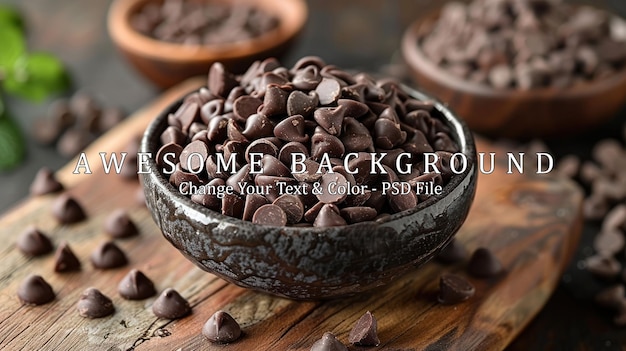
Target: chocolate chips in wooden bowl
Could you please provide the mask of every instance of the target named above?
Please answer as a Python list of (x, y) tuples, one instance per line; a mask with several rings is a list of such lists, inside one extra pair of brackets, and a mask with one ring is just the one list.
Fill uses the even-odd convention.
[[(473, 130), (496, 137), (530, 138), (571, 134), (584, 131), (614, 117), (626, 100), (626, 39), (623, 34), (626, 21), (604, 10), (558, 1), (488, 1), (476, 0), (469, 3), (454, 2), (446, 4), (435, 13), (421, 16), (406, 30), (402, 45), (403, 54), (414, 79), (425, 89), (451, 105), (467, 122)], [(490, 106), (489, 111), (484, 111), (484, 106)]]

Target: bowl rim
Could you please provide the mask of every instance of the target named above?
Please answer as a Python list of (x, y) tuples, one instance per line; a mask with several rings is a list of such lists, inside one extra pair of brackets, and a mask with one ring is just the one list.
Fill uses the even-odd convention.
[[(200, 62), (210, 60), (234, 60), (269, 50), (286, 42), (297, 35), (303, 28), (306, 23), (308, 15), (308, 8), (305, 0), (237, 0), (241, 3), (252, 4), (276, 15), (279, 20), (278, 26), (271, 30), (249, 40), (208, 45), (189, 45), (173, 43), (158, 40), (137, 32), (130, 24), (130, 17), (139, 7), (152, 0), (114, 0), (110, 6), (107, 18), (107, 27), (112, 40), (124, 50), (154, 59), (178, 62)], [(232, 3), (232, 0), (206, 0), (210, 2)]]
[[(440, 195), (432, 195), (425, 201), (418, 203), (416, 207), (381, 218), (377, 220), (367, 221), (332, 227), (331, 228), (350, 228), (361, 226), (374, 224), (378, 227), (393, 224), (394, 221), (419, 212), (449, 195), (469, 177), (476, 178), (477, 170), (477, 154), (473, 134), (464, 121), (456, 116), (445, 104), (430, 96), (414, 89), (404, 84), (399, 84), (404, 91), (411, 97), (419, 100), (432, 102), (434, 109), (440, 113), (442, 121), (452, 130), (451, 136), (459, 144), (460, 152), (467, 157), (467, 166), (464, 172), (452, 176)], [(153, 184), (161, 189), (163, 193), (171, 197), (174, 202), (187, 207), (206, 218), (214, 219), (222, 223), (237, 226), (254, 224), (253, 222), (225, 215), (219, 212), (212, 210), (194, 202), (190, 198), (183, 195), (158, 171), (154, 157), (148, 157), (146, 163), (151, 172), (141, 175), (151, 178)], [(150, 123), (142, 136), (140, 152), (154, 156), (158, 150), (151, 147), (157, 145), (159, 134), (166, 128), (168, 115), (181, 105), (186, 95), (185, 94), (162, 111)], [(258, 224), (253, 225), (263, 228), (281, 228), (286, 233), (310, 233), (323, 234), (330, 227), (322, 227), (274, 226)], [(468, 201), (473, 201), (473, 195)]]
[[(556, 97), (567, 99), (574, 99), (602, 93), (615, 88), (626, 80), (626, 65), (614, 74), (599, 80), (594, 80), (566, 88), (544, 87), (529, 90), (513, 89), (498, 89), (487, 85), (469, 81), (456, 76), (442, 68), (427, 57), (419, 44), (420, 40), (420, 33), (423, 26), (430, 24), (438, 18), (444, 6), (440, 6), (413, 21), (404, 31), (401, 41), (401, 49), (404, 60), (408, 67), (438, 84), (457, 91), (486, 97), (503, 98), (518, 97), (531, 100), (552, 99)], [(609, 12), (610, 16), (621, 17), (616, 14)]]

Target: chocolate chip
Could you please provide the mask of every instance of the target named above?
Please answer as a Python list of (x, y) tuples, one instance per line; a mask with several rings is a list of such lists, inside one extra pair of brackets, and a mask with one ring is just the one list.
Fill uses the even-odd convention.
[(166, 288), (153, 303), (152, 308), (153, 313), (159, 318), (174, 319), (181, 318), (191, 313), (191, 307), (188, 301), (184, 298), (175, 290), (171, 288)]
[(242, 334), (240, 326), (232, 316), (223, 311), (217, 311), (207, 320), (202, 329), (203, 336), (212, 342), (217, 343), (224, 344), (233, 342), (240, 338)]
[(301, 115), (295, 115), (287, 118), (283, 120), (277, 124), (274, 130), (274, 135), (278, 138), (285, 141), (290, 142), (298, 142), (302, 143), (308, 141), (308, 135), (305, 134), (305, 130), (304, 117)]
[(22, 304), (33, 305), (41, 305), (50, 302), (55, 299), (55, 294), (51, 286), (39, 275), (29, 275), (20, 285), (17, 291), (17, 295)]
[(338, 173), (327, 173), (322, 175), (320, 184), (321, 190), (317, 196), (320, 201), (327, 204), (333, 204), (339, 203), (345, 199), (347, 194), (344, 190), (343, 192), (339, 189), (342, 187), (346, 187), (349, 185), (346, 179), (342, 174)]
[(585, 261), (586, 267), (589, 272), (597, 277), (604, 279), (609, 280), (613, 279), (619, 275), (622, 267), (619, 261), (618, 261), (612, 257), (601, 256), (599, 255), (595, 255), (586, 258)]
[(184, 148), (181, 153), (179, 158), (180, 160), (181, 168), (187, 171), (190, 171), (194, 173), (198, 172), (204, 168), (205, 162), (209, 154), (209, 150), (205, 142), (199, 141), (193, 141)]
[(105, 132), (121, 123), (126, 117), (126, 113), (122, 109), (118, 107), (108, 107), (103, 109), (101, 115), (99, 119), (97, 128), (99, 132)]
[(468, 255), (467, 251), (463, 245), (459, 243), (457, 239), (453, 238), (439, 253), (435, 258), (440, 262), (447, 264), (457, 263), (466, 259)]
[(327, 133), (327, 132), (320, 128), (316, 128), (316, 130), (311, 139), (311, 156), (315, 161), (320, 161), (325, 154), (332, 158), (333, 157), (339, 158), (343, 156), (345, 152), (345, 148), (342, 142), (336, 137)]
[(263, 105), (259, 112), (269, 117), (279, 115), (283, 115), (287, 113), (286, 106), (289, 93), (281, 88), (280, 86), (275, 85), (271, 85), (267, 87), (264, 98)]
[(283, 226), (287, 224), (287, 216), (284, 210), (279, 206), (272, 204), (268, 204), (260, 207), (256, 210), (251, 221), (256, 224), (275, 226)]
[(246, 123), (245, 128), (242, 133), (248, 140), (253, 140), (265, 137), (269, 137), (273, 136), (274, 129), (274, 125), (269, 118), (262, 114), (253, 114), (247, 119)]
[(332, 135), (338, 136), (341, 133), (343, 120), (345, 112), (345, 108), (341, 106), (336, 107), (328, 107), (316, 109), (314, 113), (314, 118), (317, 123), (327, 132)]
[(372, 315), (370, 311), (367, 311), (357, 322), (351, 331), (349, 335), (349, 342), (355, 345), (360, 346), (377, 346), (381, 343), (377, 334), (377, 322), (376, 318)]
[(160, 148), (157, 153), (155, 161), (157, 165), (163, 169), (169, 164), (175, 164), (179, 163), (180, 157), (181, 152), (182, 153), (183, 149), (180, 145), (173, 143), (167, 143)]
[(54, 272), (66, 272), (79, 271), (81, 268), (81, 264), (79, 260), (72, 250), (67, 242), (63, 241), (58, 247), (55, 253), (54, 262)]
[(107, 217), (104, 224), (104, 228), (107, 234), (108, 234), (114, 238), (125, 238), (137, 235), (139, 231), (138, 229), (126, 211), (121, 209), (116, 210)]
[(474, 286), (464, 278), (458, 275), (452, 274), (443, 274), (440, 278), (440, 287), (438, 301), (443, 304), (454, 304), (462, 302), (473, 296), (475, 292)]
[(111, 315), (115, 312), (115, 308), (111, 299), (106, 296), (96, 288), (91, 287), (85, 290), (81, 295), (77, 304), (78, 312), (80, 316), (93, 319), (98, 318), (102, 318)]
[(21, 233), (17, 240), (16, 245), (18, 249), (26, 255), (34, 257), (44, 255), (53, 251), (53, 246), (51, 241), (49, 237), (43, 233), (34, 226), (29, 226)]
[(624, 237), (622, 233), (617, 229), (602, 229), (604, 230), (594, 237), (593, 246), (596, 251), (601, 255), (606, 256), (610, 256), (614, 255), (623, 250), (625, 243)]
[(341, 86), (337, 80), (325, 77), (321, 81), (317, 86), (315, 90), (318, 96), (320, 105), (329, 105), (337, 101), (341, 94)]
[(281, 208), (284, 212), (286, 216), (288, 224), (295, 224), (299, 222), (303, 218), (304, 212), (304, 206), (302, 202), (298, 196), (290, 194), (283, 194), (274, 200), (273, 204)]
[(225, 69), (222, 63), (216, 62), (211, 65), (209, 72), (207, 85), (211, 93), (216, 96), (227, 97), (230, 91), (238, 84), (234, 77), (229, 73)]
[(340, 214), (340, 210), (333, 204), (323, 204), (318, 213), (313, 224), (316, 227), (325, 227), (340, 226), (347, 225), (347, 222), (342, 218)]
[(309, 117), (317, 106), (319, 102), (318, 96), (315, 92), (311, 92), (307, 94), (299, 90), (295, 90), (290, 93), (287, 100), (287, 115), (301, 115), (305, 117)]
[(485, 248), (479, 248), (474, 251), (468, 263), (467, 269), (469, 273), (473, 276), (481, 278), (487, 278), (496, 276), (503, 272), (503, 268), (501, 263), (495, 255), (489, 250)]
[(118, 293), (124, 298), (128, 300), (142, 300), (150, 297), (156, 295), (156, 291), (152, 281), (140, 271), (136, 269), (132, 269), (120, 282), (118, 285)]
[(129, 262), (125, 254), (115, 243), (110, 241), (100, 244), (92, 253), (90, 257), (92, 265), (96, 268), (103, 269), (110, 269), (120, 267), (125, 265)]
[(82, 130), (74, 127), (67, 130), (61, 135), (57, 144), (57, 151), (63, 156), (68, 158), (76, 156), (80, 152), (87, 147), (94, 138)]
[(54, 201), (52, 205), (52, 214), (60, 223), (65, 224), (70, 224), (82, 221), (87, 217), (81, 205), (72, 197), (68, 194), (60, 194)]
[(30, 193), (33, 195), (41, 195), (58, 192), (64, 189), (63, 185), (57, 180), (53, 172), (47, 168), (43, 167), (37, 173), (30, 187)]
[(240, 120), (245, 122), (250, 116), (256, 113), (259, 107), (264, 102), (259, 99), (249, 96), (244, 95), (237, 98), (233, 103), (233, 110), (234, 116)]
[(325, 332), (320, 340), (316, 341), (311, 347), (310, 351), (348, 351), (347, 347), (336, 338), (335, 335), (330, 332)]

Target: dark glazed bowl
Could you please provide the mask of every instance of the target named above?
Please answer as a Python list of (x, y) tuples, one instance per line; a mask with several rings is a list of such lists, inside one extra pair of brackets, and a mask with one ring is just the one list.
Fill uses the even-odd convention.
[[(237, 285), (293, 299), (322, 299), (354, 294), (388, 283), (396, 277), (427, 262), (450, 241), (465, 220), (474, 197), (477, 179), (476, 152), (472, 135), (467, 126), (443, 105), (437, 102), (435, 107), (444, 122), (451, 128), (453, 136), (468, 160), (468, 166), (464, 173), (453, 176), (441, 195), (433, 196), (413, 209), (391, 215), (383, 220), (358, 223), (339, 227), (315, 228), (263, 226), (220, 214), (195, 203), (178, 192), (156, 168), (154, 160), (150, 159), (148, 164), (154, 172), (141, 175), (147, 203), (154, 219), (166, 238), (190, 260), (201, 268)], [(159, 115), (149, 126), (143, 137), (141, 151), (156, 154), (161, 133), (166, 127), (168, 113), (175, 111), (182, 99)], [(434, 100), (418, 92), (405, 88), (417, 100)]]
[(607, 78), (567, 88), (540, 88), (527, 91), (517, 90), (500, 90), (457, 77), (441, 68), (429, 59), (418, 44), (420, 37), (439, 16), (439, 10), (413, 22), (404, 32), (401, 49), (405, 61), (415, 82), (424, 90), (445, 102), (461, 116), (473, 131), (496, 137), (521, 138), (565, 136), (582, 132), (606, 122), (615, 116), (626, 102), (626, 68)]
[(111, 38), (117, 48), (133, 67), (160, 88), (170, 87), (188, 78), (198, 75), (205, 75), (213, 62), (222, 62), (230, 72), (242, 73), (252, 62), (270, 57), (281, 57), (295, 41), (306, 23), (308, 15), (308, 9), (305, 0), (202, 0), (209, 2), (240, 4), (251, 4), (279, 18), (279, 25), (270, 31), (252, 39), (237, 42), (207, 45), (185, 45), (160, 41), (137, 32), (130, 24), (130, 18), (145, 4), (151, 2), (162, 2), (162, 0), (114, 0), (109, 9), (107, 27)]

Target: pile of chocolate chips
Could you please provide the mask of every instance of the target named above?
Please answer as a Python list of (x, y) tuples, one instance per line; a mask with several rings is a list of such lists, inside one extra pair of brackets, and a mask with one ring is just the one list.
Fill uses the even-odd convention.
[(563, 88), (586, 82), (609, 77), (626, 66), (626, 21), (603, 11), (589, 7), (566, 4), (561, 0), (475, 0), (468, 4), (453, 2), (444, 7), (438, 20), (424, 30), (419, 44), (428, 58), (455, 76), (481, 84), (486, 84), (498, 89), (521, 89), (525, 90), (543, 87)]
[[(213, 64), (208, 75), (208, 87), (187, 96), (181, 106), (168, 117), (168, 125), (160, 137), (161, 143), (155, 161), (164, 174), (176, 188), (184, 193), (191, 192), (191, 200), (226, 215), (265, 225), (337, 226), (372, 220), (413, 208), (432, 194), (416, 194), (415, 186), (406, 194), (382, 193), (382, 182), (404, 181), (414, 185), (421, 181), (444, 186), (454, 176), (449, 167), (452, 154), (459, 151), (449, 129), (439, 117), (431, 102), (419, 101), (411, 97), (393, 80), (376, 80), (364, 73), (350, 74), (315, 57), (303, 57), (291, 68), (282, 67), (275, 59), (254, 62), (242, 76), (236, 76), (226, 71), (220, 63)], [(222, 196), (194, 191), (195, 187), (207, 185), (207, 189), (231, 186), (233, 191)], [(438, 173), (432, 170), (425, 172), (424, 153), (436, 153)], [(229, 161), (232, 154), (237, 167), (218, 170), (219, 159)], [(262, 154), (255, 172), (251, 162), (251, 154)], [(304, 167), (293, 166), (293, 156), (302, 156)], [(372, 168), (372, 157), (382, 158), (380, 169)], [(357, 187), (356, 191), (340, 193), (340, 187)], [(241, 190), (240, 183), (255, 187), (251, 191)], [(404, 174), (406, 166), (413, 166), (410, 174)], [(396, 159), (403, 169), (397, 172)]]
[(103, 107), (89, 94), (79, 91), (72, 96), (69, 100), (64, 98), (54, 101), (49, 107), (47, 114), (36, 121), (31, 130), (31, 136), (41, 145), (56, 145), (57, 151), (62, 155), (69, 158), (76, 155), (100, 135), (121, 122), (126, 116), (125, 112), (116, 107)]
[(206, 45), (228, 43), (248, 40), (259, 36), (277, 27), (279, 22), (275, 16), (249, 4), (206, 1), (178, 0), (166, 0), (161, 4), (154, 2), (147, 2), (131, 18), (131, 26), (140, 33), (162, 41), (192, 45)]

